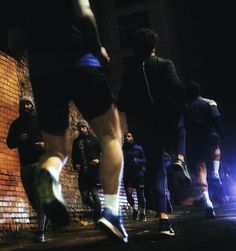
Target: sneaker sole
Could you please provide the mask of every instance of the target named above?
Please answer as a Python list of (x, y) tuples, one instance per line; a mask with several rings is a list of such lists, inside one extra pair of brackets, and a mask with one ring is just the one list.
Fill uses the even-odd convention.
[(63, 198), (58, 199), (56, 195), (55, 194), (56, 188), (55, 190), (53, 182), (53, 178), (51, 175), (47, 170), (43, 169), (39, 171), (37, 178), (38, 186), (38, 190), (41, 197), (42, 205), (45, 213), (53, 225), (59, 227), (69, 224), (69, 217), (64, 200)]
[(116, 239), (121, 240), (126, 243), (128, 242), (128, 237), (124, 237), (120, 232), (111, 222), (104, 218), (102, 218), (97, 222), (97, 226), (101, 229), (105, 231), (109, 236)]
[(160, 231), (160, 235), (164, 237), (165, 236), (166, 237), (175, 236), (175, 233), (171, 233), (170, 231)]

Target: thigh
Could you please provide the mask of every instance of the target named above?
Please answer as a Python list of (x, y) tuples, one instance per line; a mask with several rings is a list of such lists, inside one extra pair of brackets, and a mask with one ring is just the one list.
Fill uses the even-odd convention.
[(35, 77), (31, 76), (32, 87), (34, 96), (35, 97), (36, 105), (38, 116), (42, 130), (49, 133), (54, 134), (58, 132), (64, 131), (68, 126), (69, 106), (68, 108), (70, 97), (68, 91), (70, 88), (70, 84), (69, 86), (70, 81), (67, 77), (62, 74), (50, 74), (52, 75), (39, 76)]
[(90, 120), (98, 117), (105, 113), (114, 101), (113, 97), (106, 78), (104, 73), (103, 73), (101, 68), (93, 67), (83, 67), (85, 68), (80, 68), (77, 72), (73, 74), (73, 87), (71, 95), (73, 96), (73, 100), (76, 106), (82, 114), (84, 118)]

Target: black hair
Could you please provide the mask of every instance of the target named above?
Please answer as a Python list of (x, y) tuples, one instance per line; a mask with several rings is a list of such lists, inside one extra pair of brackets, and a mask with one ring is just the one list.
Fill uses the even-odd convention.
[(156, 48), (159, 40), (159, 38), (158, 34), (154, 31), (150, 29), (146, 28), (141, 28), (135, 32), (133, 39), (133, 48), (136, 54), (140, 56), (145, 56), (149, 55), (152, 51), (152, 50)]
[(202, 90), (201, 91), (201, 86), (199, 82), (197, 81), (189, 81), (186, 85), (186, 94), (188, 98), (193, 99), (199, 96), (200, 95)]

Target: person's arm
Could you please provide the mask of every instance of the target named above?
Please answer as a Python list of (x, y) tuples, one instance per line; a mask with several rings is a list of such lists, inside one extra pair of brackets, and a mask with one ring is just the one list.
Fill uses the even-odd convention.
[(18, 146), (17, 135), (16, 126), (14, 120), (10, 126), (8, 134), (6, 141), (8, 148), (12, 149), (17, 147)]
[(147, 160), (146, 160), (144, 152), (142, 147), (140, 146), (139, 145), (138, 152), (138, 157), (136, 159), (136, 163), (138, 166), (142, 166), (146, 164)]
[(79, 152), (77, 139), (75, 139), (73, 143), (72, 150), (72, 160), (73, 168), (77, 170), (78, 170), (80, 166), (79, 159)]
[[(163, 66), (161, 66), (163, 71), (165, 72), (165, 77), (168, 84), (169, 82), (170, 92), (171, 96), (175, 99), (178, 105), (182, 112), (184, 111), (185, 107), (186, 100), (184, 92), (184, 88), (183, 84), (180, 79), (176, 71), (176, 69), (174, 63), (170, 60), (166, 60), (163, 65)], [(164, 65), (166, 67), (163, 67)]]
[(97, 138), (95, 137), (93, 138), (94, 142), (94, 147), (95, 155), (96, 157), (91, 160), (89, 164), (93, 166), (95, 166), (99, 167), (100, 162), (101, 150), (100, 144)]
[(223, 126), (221, 114), (218, 108), (218, 107), (217, 103), (213, 100), (209, 100), (209, 103), (211, 108), (211, 112), (212, 116), (215, 129), (217, 133), (220, 137), (221, 139), (225, 139), (226, 138), (225, 131)]
[(107, 60), (105, 61), (109, 61), (109, 57), (104, 47), (102, 47), (102, 46), (99, 34), (95, 17), (93, 12), (91, 9), (90, 4), (88, 0), (72, 0), (74, 18), (75, 20), (79, 20), (81, 27), (80, 27), (82, 31), (86, 36), (87, 37), (92, 48), (92, 52), (96, 55), (101, 55)]
[(222, 138), (223, 140), (226, 139), (226, 136), (222, 121), (221, 117), (219, 116), (213, 118), (216, 131), (219, 135), (221, 140)]

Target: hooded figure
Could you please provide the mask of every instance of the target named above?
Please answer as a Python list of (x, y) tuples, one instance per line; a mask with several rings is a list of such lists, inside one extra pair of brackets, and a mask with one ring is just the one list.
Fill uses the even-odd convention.
[(19, 153), (20, 163), (20, 170), (21, 180), (25, 191), (29, 201), (32, 207), (36, 210), (38, 227), (35, 236), (35, 241), (40, 242), (45, 242), (45, 233), (47, 225), (46, 215), (44, 213), (42, 206), (41, 199), (37, 191), (37, 188), (35, 182), (35, 176), (37, 168), (37, 164), (40, 157), (44, 151), (44, 144), (42, 140), (41, 132), (38, 121), (34, 103), (32, 97), (21, 97), (19, 104), (19, 117), (14, 120), (10, 126), (7, 138), (7, 145), (10, 149), (17, 148)]
[(42, 144), (41, 145), (42, 139), (41, 132), (38, 121), (34, 103), (32, 98), (24, 96), (20, 99), (19, 106), (19, 117), (13, 121), (10, 127), (7, 139), (7, 146), (11, 149), (18, 148), (21, 166), (22, 165), (32, 164), (38, 162), (38, 160), (43, 151)]

